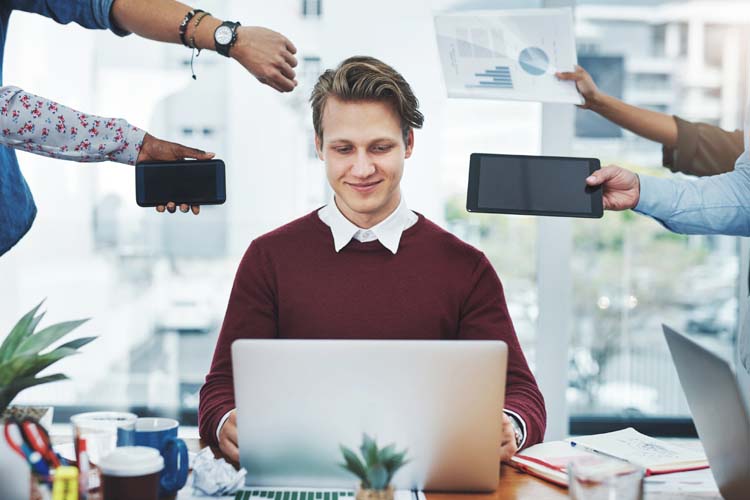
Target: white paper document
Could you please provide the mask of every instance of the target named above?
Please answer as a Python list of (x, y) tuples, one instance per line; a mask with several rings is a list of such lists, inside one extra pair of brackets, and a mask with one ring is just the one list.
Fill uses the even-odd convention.
[(574, 82), (561, 82), (555, 76), (556, 71), (573, 71), (577, 60), (572, 11), (569, 7), (560, 9), (504, 10), (435, 15), (436, 34), (448, 97), (531, 101), (581, 104), (583, 100), (577, 91)]

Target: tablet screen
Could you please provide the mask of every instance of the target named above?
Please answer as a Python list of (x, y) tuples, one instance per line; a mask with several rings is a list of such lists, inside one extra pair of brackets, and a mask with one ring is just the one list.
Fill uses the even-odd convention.
[(472, 154), (472, 168), (469, 198), (469, 210), (476, 211), (537, 214), (541, 215), (600, 216), (601, 208), (597, 209), (597, 202), (601, 206), (601, 195), (599, 190), (595, 191), (587, 187), (585, 180), (599, 165), (592, 166), (592, 159), (583, 158), (543, 157)]

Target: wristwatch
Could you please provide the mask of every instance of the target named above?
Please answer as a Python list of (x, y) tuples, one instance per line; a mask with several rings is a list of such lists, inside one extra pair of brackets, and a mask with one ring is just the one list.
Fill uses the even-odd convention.
[(238, 22), (225, 21), (215, 30), (214, 34), (215, 48), (216, 52), (226, 57), (229, 57), (229, 52), (231, 48), (235, 43), (237, 39), (237, 29), (241, 24)]
[(523, 432), (521, 427), (519, 423), (516, 418), (512, 415), (508, 415), (512, 425), (514, 433), (515, 440), (516, 442), (516, 446), (520, 448), (520, 446), (523, 440)]

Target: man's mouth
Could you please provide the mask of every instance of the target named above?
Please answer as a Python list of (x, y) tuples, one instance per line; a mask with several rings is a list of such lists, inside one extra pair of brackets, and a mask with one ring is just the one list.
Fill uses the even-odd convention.
[(374, 190), (382, 181), (378, 179), (378, 181), (369, 182), (355, 183), (347, 183), (349, 186), (358, 192), (362, 193), (366, 193)]

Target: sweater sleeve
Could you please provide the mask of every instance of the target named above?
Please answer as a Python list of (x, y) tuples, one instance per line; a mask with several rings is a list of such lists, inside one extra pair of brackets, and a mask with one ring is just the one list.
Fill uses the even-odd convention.
[(274, 277), (271, 262), (255, 240), (247, 250), (238, 268), (209, 372), (200, 392), (199, 413), (199, 429), (201, 438), (210, 445), (218, 446), (216, 431), (223, 416), (235, 407), (231, 353), (231, 345), (235, 340), (243, 338), (273, 338), (277, 336), (277, 304)]
[(501, 282), (486, 257), (483, 254), (472, 275), (471, 286), (462, 308), (459, 329), (459, 338), (477, 340), (502, 340), (508, 345), (508, 364), (506, 382), (505, 408), (519, 415), (526, 424), (526, 437), (524, 447), (532, 446), (543, 441), (546, 427), (546, 411), (543, 397), (530, 370), (517, 338), (507, 307)]
[(738, 130), (730, 132), (709, 124), (690, 122), (675, 116), (678, 134), (676, 148), (663, 146), (663, 165), (673, 171), (699, 176), (709, 176), (732, 171), (737, 159), (742, 153), (744, 149), (743, 132)]

